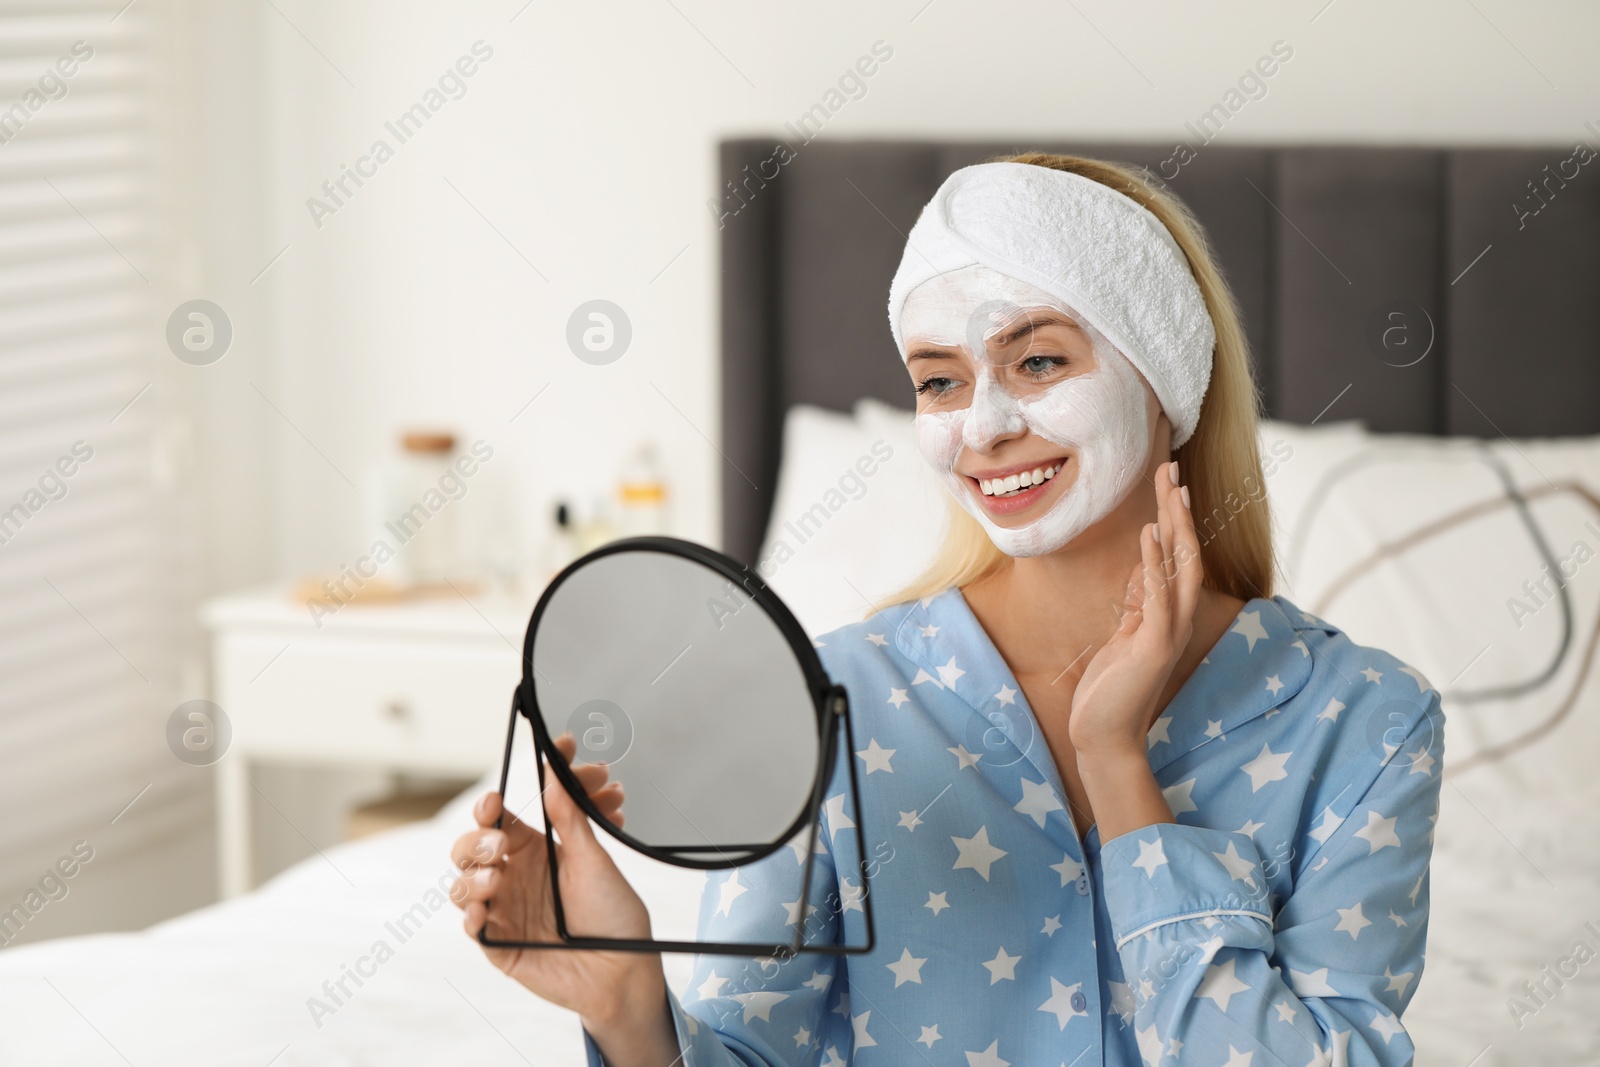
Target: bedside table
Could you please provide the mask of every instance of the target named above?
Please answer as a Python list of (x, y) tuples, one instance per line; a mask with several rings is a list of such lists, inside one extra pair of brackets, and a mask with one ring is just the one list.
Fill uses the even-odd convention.
[(461, 597), (376, 606), (347, 605), (316, 623), (303, 602), (293, 601), (287, 585), (214, 598), (201, 608), (201, 621), (213, 636), (214, 702), (224, 710), (232, 729), (231, 743), (216, 766), (218, 877), (222, 897), (238, 896), (253, 887), (250, 767), (257, 760), (345, 766), (477, 778), (500, 763), (526, 628), (536, 596), (523, 602), (487, 593), (470, 602)]

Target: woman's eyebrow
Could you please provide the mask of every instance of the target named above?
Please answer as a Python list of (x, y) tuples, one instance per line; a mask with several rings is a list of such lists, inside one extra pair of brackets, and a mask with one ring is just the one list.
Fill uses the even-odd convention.
[[(1032, 318), (1007, 334), (990, 341), (999, 348), (1010, 344), (1034, 330), (1051, 326), (1059, 326), (1081, 331), (1082, 327), (1078, 323), (1067, 318), (1052, 314), (1047, 314)], [(955, 353), (931, 348), (918, 348), (907, 355), (907, 362), (922, 359), (953, 359), (958, 357)]]
[(994, 339), (992, 343), (999, 347), (1003, 347), (1012, 343), (1024, 335), (1037, 329), (1049, 326), (1061, 326), (1082, 331), (1082, 327), (1077, 323), (1065, 318), (1053, 315), (1047, 315), (1042, 317), (1032, 318), (1016, 329), (1001, 337)]

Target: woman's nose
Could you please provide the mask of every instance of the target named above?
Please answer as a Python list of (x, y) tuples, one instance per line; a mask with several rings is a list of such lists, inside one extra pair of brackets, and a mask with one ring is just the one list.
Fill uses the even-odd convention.
[(1023, 433), (1026, 425), (1015, 399), (996, 381), (992, 371), (985, 367), (978, 372), (964, 433), (964, 442), (969, 449), (980, 452), (987, 451), (998, 439)]

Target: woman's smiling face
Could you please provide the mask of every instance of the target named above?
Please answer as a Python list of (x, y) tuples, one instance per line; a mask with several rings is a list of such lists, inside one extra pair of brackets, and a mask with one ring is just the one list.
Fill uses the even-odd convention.
[(1039, 555), (1059, 548), (1116, 506), (1144, 468), (1160, 408), (1144, 378), (1095, 328), (1049, 294), (986, 267), (974, 266), (934, 277), (911, 292), (900, 317), (909, 371), (916, 389), (918, 445), (960, 503), (982, 523), (1002, 550), (1013, 556)]

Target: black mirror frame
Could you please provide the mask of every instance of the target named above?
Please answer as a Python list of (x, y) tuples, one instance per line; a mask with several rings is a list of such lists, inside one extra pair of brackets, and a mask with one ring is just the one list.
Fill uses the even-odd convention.
[[(855, 751), (847, 692), (828, 677), (812, 642), (790, 610), (749, 567), (707, 546), (676, 538), (651, 536), (620, 539), (601, 546), (569, 563), (547, 585), (533, 611), (524, 640), (521, 681), (514, 690), (501, 773), (502, 816), (493, 825), (501, 828), (517, 719), (526, 718), (534, 736), (544, 827), (550, 824), (544, 804), (547, 764), (587, 816), (617, 840), (643, 855), (674, 866), (708, 870), (729, 869), (757, 861), (787, 846), (804, 824), (810, 826), (800, 900), (808, 899), (814, 868), (826, 786), (838, 754), (838, 737), (843, 730), (847, 753)], [(558, 587), (580, 568), (606, 555), (643, 550), (686, 558), (724, 576), (774, 621), (798, 661), (816, 712), (821, 756), (807, 807), (776, 842), (762, 844), (660, 848), (634, 838), (602, 816), (551, 739), (540, 715), (533, 683), (533, 643), (542, 616)], [(559, 861), (552, 833), (544, 835), (557, 932), (561, 940), (550, 943), (488, 938), (488, 917), (476, 939), (486, 947), (710, 953), (786, 959), (802, 953), (841, 955), (870, 953), (875, 943), (868, 863), (862, 846), (859, 872), (866, 938), (862, 946), (804, 944), (804, 923), (797, 923), (794, 943), (710, 942), (575, 936), (568, 928), (559, 887)], [(858, 777), (853, 761), (847, 761), (856, 827), (864, 828)], [(727, 861), (690, 859), (684, 852), (720, 852)]]

